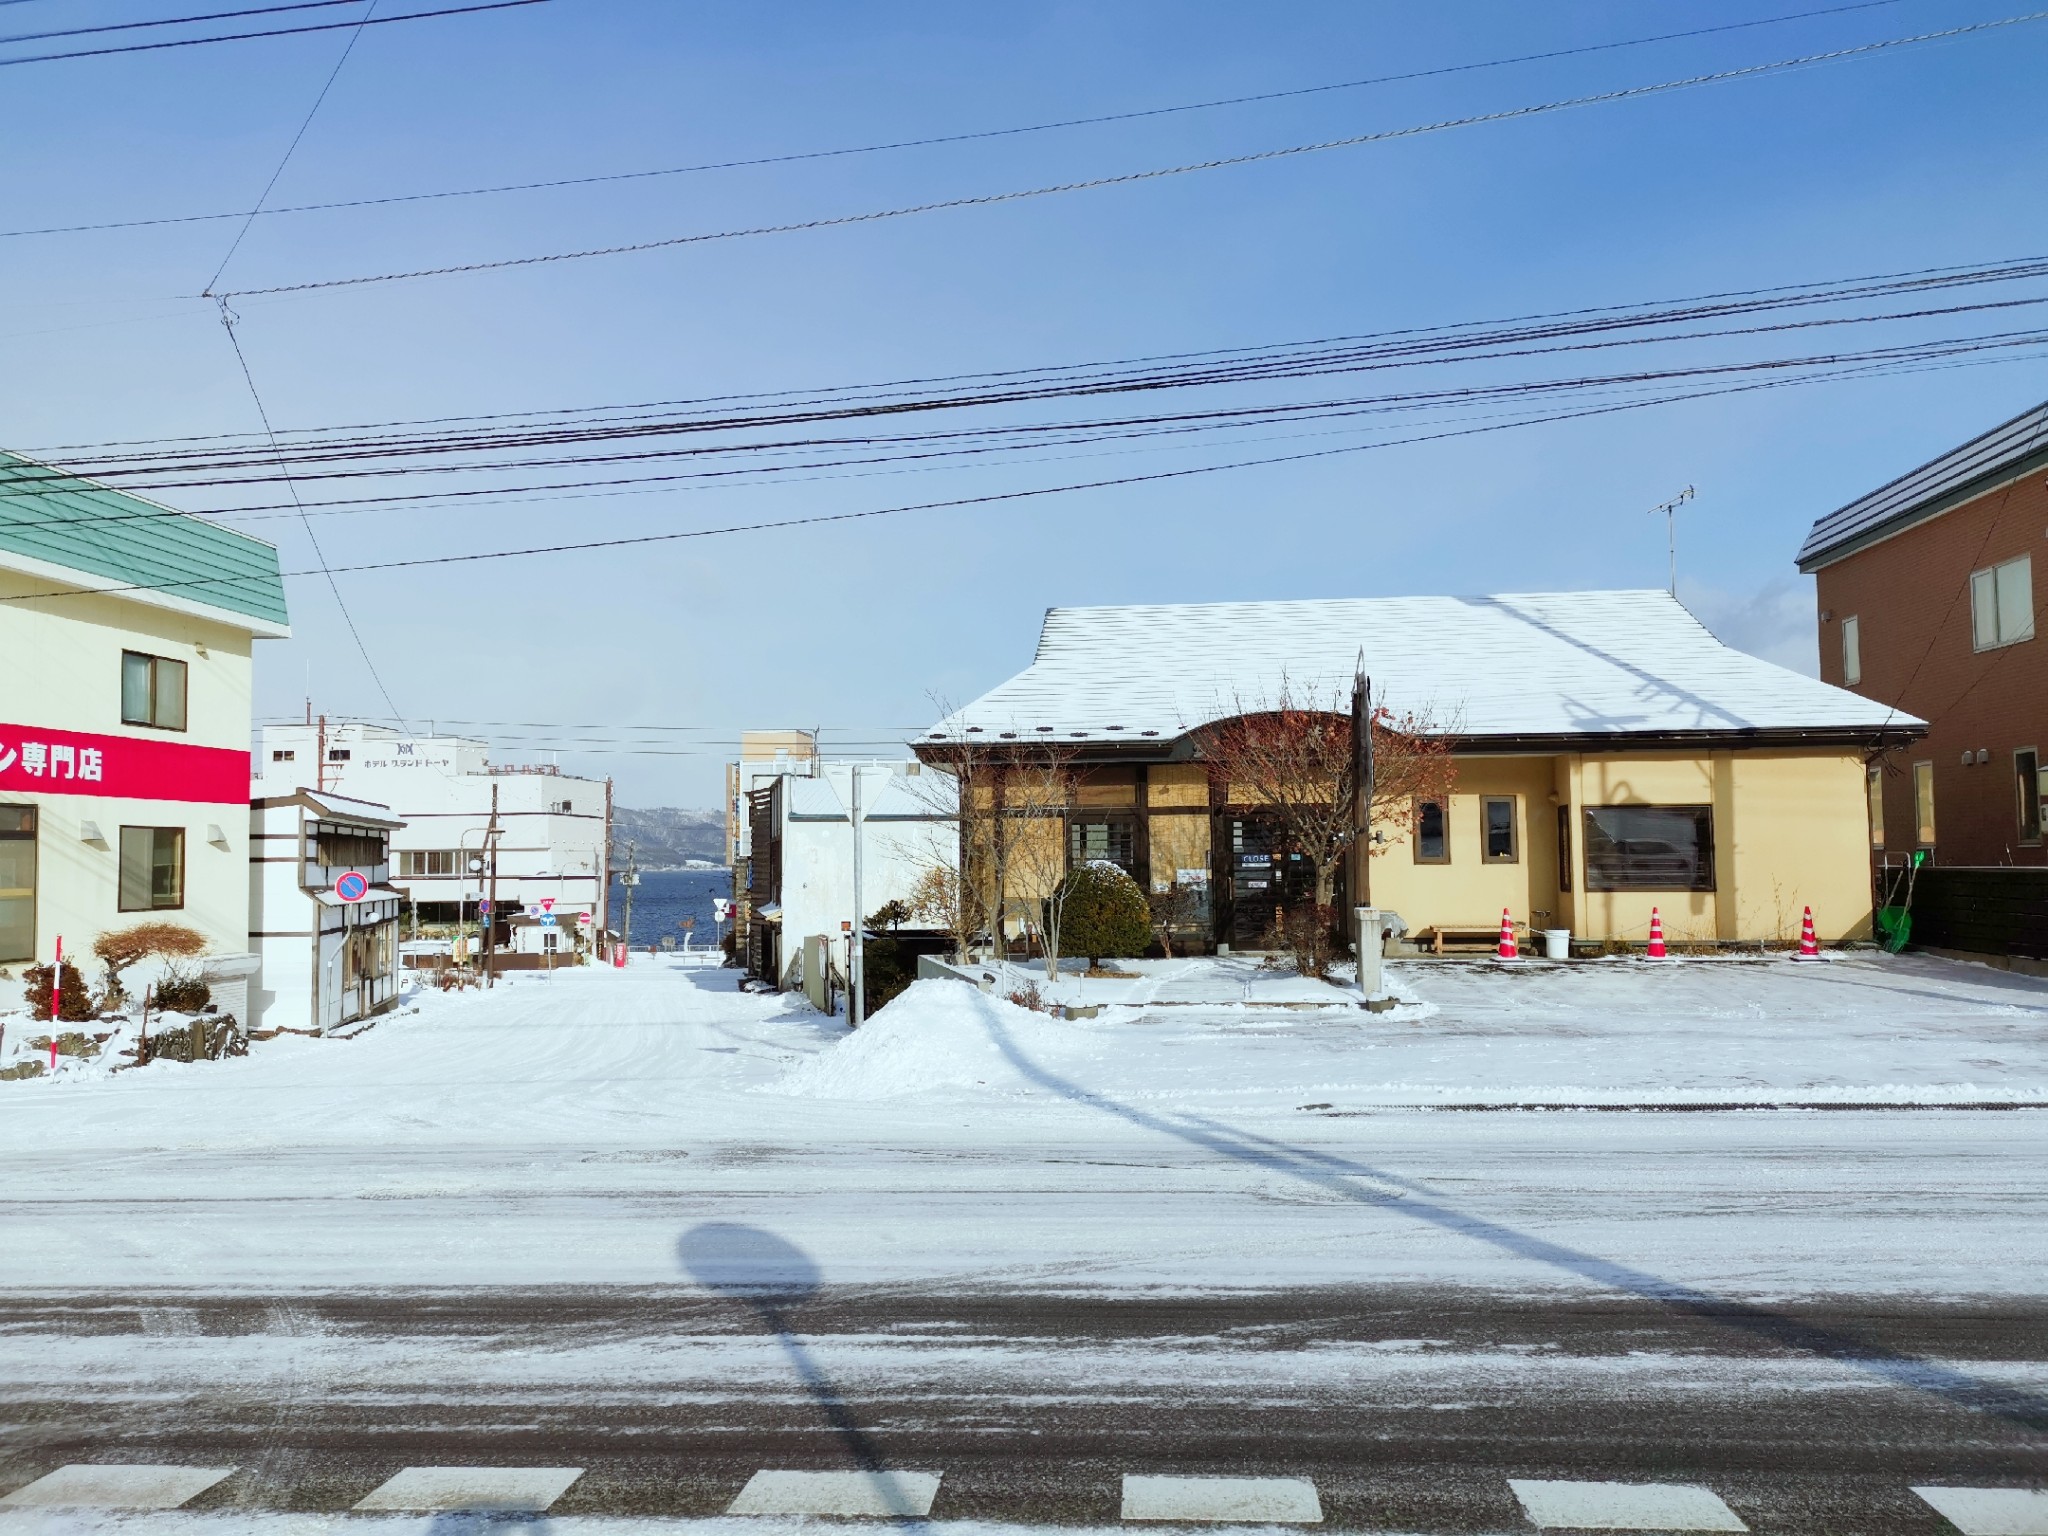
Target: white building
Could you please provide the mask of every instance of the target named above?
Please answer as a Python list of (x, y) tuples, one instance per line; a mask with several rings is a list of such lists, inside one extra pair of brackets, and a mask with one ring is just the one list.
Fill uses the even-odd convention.
[[(913, 761), (859, 763), (808, 760), (748, 791), (751, 828), (748, 901), (753, 911), (746, 960), (751, 973), (782, 986), (816, 989), (815, 959), (821, 945), (842, 977), (846, 968), (845, 936), (849, 926), (893, 901), (911, 903), (920, 880), (933, 868), (957, 868), (959, 834), (951, 780)], [(851, 812), (855, 774), (859, 775), (861, 837), (860, 890), (857, 911), (854, 884), (854, 841)], [(914, 919), (906, 929), (932, 930), (934, 923)], [(809, 944), (813, 961), (807, 970), (804, 959)]]
[(299, 789), (253, 800), (250, 810), (250, 941), (261, 958), (261, 989), (254, 1012), (261, 1027), (321, 1031), (385, 1011), (396, 1003), (400, 981), (397, 957), (400, 893), (389, 884), (389, 840), (401, 825), (384, 805)]
[(145, 920), (165, 920), (197, 930), (208, 941), (207, 975), (223, 1011), (243, 1016), (242, 986), (255, 963), (249, 953), (247, 816), (253, 642), (289, 634), (276, 548), (246, 535), (0, 452), (0, 964), (49, 961), (61, 937), (66, 955), (87, 957), (95, 936)]
[[(570, 953), (579, 934), (587, 942), (605, 923), (611, 793), (609, 782), (570, 777), (551, 767), (491, 764), (487, 744), (471, 738), (402, 732), (379, 725), (318, 722), (264, 727), (257, 754), (259, 796), (270, 786), (303, 786), (389, 805), (400, 826), (393, 832), (391, 881), (409, 900), (408, 924), (473, 922), (491, 892), (486, 848), (495, 803), (497, 820), (495, 916), (509, 922), (508, 948), (515, 954)], [(525, 911), (550, 902), (556, 922), (550, 926), (527, 920)]]

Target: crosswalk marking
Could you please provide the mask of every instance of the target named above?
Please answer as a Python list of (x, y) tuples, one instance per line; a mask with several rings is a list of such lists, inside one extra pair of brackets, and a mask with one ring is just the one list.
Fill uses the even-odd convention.
[(764, 1470), (756, 1472), (727, 1510), (732, 1515), (811, 1515), (896, 1518), (929, 1516), (940, 1484), (941, 1474), (901, 1471), (853, 1471), (819, 1472)]
[(135, 1510), (163, 1510), (176, 1508), (231, 1475), (235, 1468), (210, 1468), (141, 1464), (69, 1464), (1, 1498), (0, 1507), (82, 1507)]
[(408, 1467), (400, 1471), (352, 1506), (358, 1511), (500, 1511), (537, 1512), (547, 1510), (582, 1474), (582, 1468), (492, 1467)]
[(1928, 1486), (1914, 1486), (1911, 1490), (1965, 1536), (2048, 1536), (2048, 1491), (2027, 1489)]
[(1706, 1488), (1688, 1485), (1510, 1479), (1510, 1485), (1529, 1517), (1538, 1527), (1646, 1531), (1747, 1531), (1747, 1527), (1719, 1497)]
[(1309, 1479), (1126, 1475), (1123, 1479), (1122, 1518), (1129, 1521), (1320, 1523), (1323, 1517), (1316, 1486)]

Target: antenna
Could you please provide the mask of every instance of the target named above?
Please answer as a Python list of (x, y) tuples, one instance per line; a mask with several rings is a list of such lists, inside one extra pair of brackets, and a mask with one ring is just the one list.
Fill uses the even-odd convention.
[(1669, 564), (1669, 588), (1671, 595), (1675, 596), (1676, 566), (1675, 541), (1675, 513), (1677, 509), (1694, 498), (1696, 493), (1695, 488), (1689, 485), (1677, 495), (1649, 510), (1651, 515), (1661, 512), (1667, 517), (1667, 541)]

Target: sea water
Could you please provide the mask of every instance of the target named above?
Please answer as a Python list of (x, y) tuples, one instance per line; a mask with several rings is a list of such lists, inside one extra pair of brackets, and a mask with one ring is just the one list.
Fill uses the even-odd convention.
[[(672, 937), (679, 949), (683, 943), (683, 919), (695, 919), (691, 947), (715, 947), (718, 930), (714, 925), (713, 897), (731, 897), (731, 871), (722, 868), (709, 870), (643, 871), (634, 891), (631, 942), (636, 948), (659, 944), (664, 936)], [(614, 932), (622, 932), (625, 921), (625, 890), (615, 870), (610, 891), (609, 923)]]

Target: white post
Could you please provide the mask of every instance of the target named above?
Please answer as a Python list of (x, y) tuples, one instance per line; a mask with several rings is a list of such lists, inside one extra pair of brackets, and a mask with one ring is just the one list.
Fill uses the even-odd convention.
[(1383, 936), (1379, 909), (1369, 906), (1354, 907), (1354, 929), (1359, 988), (1363, 997), (1370, 1000), (1383, 994)]
[(852, 765), (850, 812), (852, 840), (852, 864), (853, 914), (849, 940), (849, 1023), (856, 1029), (864, 1022), (864, 979), (862, 846), (861, 767), (857, 762)]

